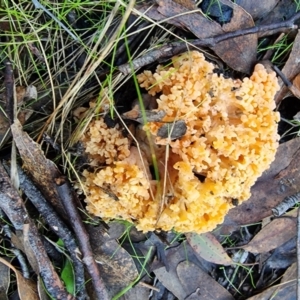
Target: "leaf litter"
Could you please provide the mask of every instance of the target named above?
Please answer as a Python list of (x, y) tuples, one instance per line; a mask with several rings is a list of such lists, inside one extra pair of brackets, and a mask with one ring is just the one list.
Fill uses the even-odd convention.
[[(253, 225), (246, 229), (246, 225), (256, 223), (272, 215), (272, 210), (284, 199), (298, 193), (299, 179), (297, 126), (293, 126), (293, 139), (281, 143), (275, 161), (252, 188), (252, 196), (248, 201), (231, 210), (223, 223), (213, 232), (200, 235), (192, 233), (180, 236), (170, 232), (147, 235), (134, 231), (125, 225), (119, 234), (107, 231), (107, 227), (94, 218), (83, 214), (79, 217), (89, 224), (87, 234), (79, 238), (89, 238), (94, 255), (99, 265), (100, 275), (111, 298), (116, 295), (125, 300), (130, 286), (132, 298), (143, 295), (143, 299), (163, 299), (163, 295), (180, 299), (264, 299), (276, 294), (281, 300), (295, 296), (295, 262), (297, 219), (289, 213), (280, 218), (275, 218), (266, 226)], [(112, 44), (94, 45), (93, 34), (98, 30), (83, 28), (87, 35), (83, 38), (80, 21), (85, 15), (75, 17), (75, 23), (67, 24), (67, 31), (62, 27), (57, 32), (57, 16), (62, 7), (57, 6), (57, 11), (50, 12), (49, 7), (37, 6), (47, 13), (42, 17), (39, 11), (39, 22), (51, 21), (55, 32), (64, 35), (69, 44), (64, 50), (69, 58), (75, 51), (76, 63), (80, 65), (77, 59), (81, 50), (68, 30), (77, 34), (76, 39), (85, 39), (86, 44), (103, 54), (97, 62), (89, 61), (80, 71), (83, 77), (76, 77), (78, 70), (66, 64), (68, 60), (62, 59), (60, 65), (67, 68), (57, 77), (55, 67), (45, 54), (52, 59), (47, 45), (37, 34), (35, 42), (29, 41), (23, 42), (28, 52), (16, 47), (13, 51), (30, 62), (36, 64), (42, 69), (48, 69), (45, 73), (31, 73), (15, 63), (17, 84), (15, 88), (20, 122), (11, 120), (5, 95), (12, 95), (12, 86), (3, 80), (0, 95), (0, 125), (1, 153), (6, 159), (10, 143), (10, 129), (22, 160), (23, 167), (32, 177), (36, 186), (57, 211), (62, 219), (68, 220), (68, 213), (60, 199), (62, 190), (56, 187), (65, 184), (66, 176), (76, 185), (79, 177), (77, 172), (85, 163), (83, 158), (67, 154), (70, 135), (73, 127), (72, 111), (95, 101), (100, 92), (99, 85), (107, 84), (107, 65), (114, 64), (114, 55), (110, 53)], [(282, 19), (289, 19), (296, 13), (295, 0), (288, 5), (282, 1), (236, 1), (235, 5), (231, 1), (223, 0), (218, 2), (219, 10), (214, 11), (203, 3), (199, 7), (192, 1), (157, 1), (153, 4), (137, 4), (133, 12), (139, 20), (146, 19), (144, 26), (150, 28), (151, 38), (146, 37), (137, 48), (136, 56), (141, 56), (153, 47), (179, 41), (189, 50), (193, 45), (189, 44), (191, 39), (205, 39), (263, 24), (276, 24)], [(279, 34), (273, 32), (264, 40), (257, 39), (265, 32), (254, 32), (234, 36), (205, 49), (210, 58), (216, 61), (227, 75), (242, 79), (244, 74), (250, 73), (257, 59), (257, 49), (260, 42), (272, 47)], [(29, 248), (25, 252), (31, 269), (38, 276), (39, 255), (29, 250), (32, 245), (30, 239), (37, 243), (39, 235), (33, 224), (40, 224), (31, 208), (28, 213), (29, 225), (23, 223), (25, 208), (13, 187), (1, 184), (2, 199), (13, 198), (15, 207), (1, 206), (13, 228), (22, 231), (15, 240), (15, 244), (20, 243), (20, 248)], [(288, 37), (293, 46), (287, 57), (271, 63), (276, 64), (295, 89), (298, 89), (299, 33), (290, 27)], [(109, 84), (113, 91), (117, 109), (122, 114), (126, 128), (126, 115), (130, 110), (130, 104), (119, 100), (123, 97), (133, 102), (135, 92), (129, 79), (127, 84), (124, 76), (117, 76)], [(22, 129), (24, 128), (35, 138), (47, 129), (47, 136), (61, 146), (56, 149), (48, 149), (36, 142)], [(15, 39), (15, 29), (7, 25), (11, 20), (10, 11), (6, 10), (8, 17), (0, 24), (0, 29), (10, 39)], [(279, 112), (286, 98), (292, 95), (280, 80), (281, 89), (276, 96)], [(127, 119), (144, 123), (140, 108), (127, 114)], [(247, 253), (243, 268), (232, 259), (238, 250)], [(175, 123), (176, 140), (185, 134), (185, 125)], [(135, 21), (124, 19), (125, 29), (135, 27)], [(116, 2), (114, 14), (109, 22), (117, 22), (116, 13), (121, 4)], [(279, 275), (270, 280), (265, 280), (274, 270), (283, 275), (281, 279)], [(162, 119), (153, 110), (149, 110), (147, 117)], [(23, 291), (25, 287), (19, 274), (17, 287)], [(43, 90), (49, 95), (49, 86), (55, 104), (49, 96), (41, 97)], [(300, 110), (291, 106), (292, 116), (296, 116)], [(100, 5), (93, 8), (101, 15), (104, 11)], [(72, 197), (78, 207), (84, 211), (82, 203)], [(89, 21), (92, 27), (96, 16), (91, 13)], [(98, 298), (91, 292), (94, 288), (87, 286), (93, 300)], [(166, 131), (159, 135), (165, 136), (171, 127), (166, 123)], [(259, 274), (258, 263), (263, 265), (263, 272)], [(23, 215), (13, 210), (22, 207)], [(31, 297), (36, 297), (36, 282)], [(46, 121), (41, 116), (49, 117), (54, 109), (54, 114)], [(266, 254), (268, 258), (261, 262), (262, 254)], [(252, 296), (259, 290), (265, 290), (257, 296)], [(120, 32), (119, 43), (125, 37)], [(130, 32), (137, 37), (141, 32)], [(75, 86), (66, 93), (66, 87)], [(250, 266), (256, 271), (251, 275)], [(57, 48), (65, 48), (59, 42)], [(74, 15), (81, 11), (71, 10)], [(237, 277), (243, 278), (242, 282), (237, 281)], [(46, 80), (51, 77), (50, 85)], [(78, 249), (78, 256), (83, 254)], [(135, 288), (133, 283), (140, 283)], [(21, 298), (26, 296), (19, 292)], [(69, 195), (72, 189), (67, 189)]]

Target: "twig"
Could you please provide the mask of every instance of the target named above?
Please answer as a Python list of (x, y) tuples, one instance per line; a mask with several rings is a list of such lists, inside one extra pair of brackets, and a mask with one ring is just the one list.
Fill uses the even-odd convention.
[(277, 66), (273, 65), (272, 67), (277, 74), (279, 76), (280, 76), (281, 79), (285, 85), (289, 88), (293, 85), (292, 84), (288, 79)]
[[(273, 24), (262, 25), (238, 30), (219, 35), (216, 36), (208, 39), (208, 42), (211, 42), (211, 44), (206, 46), (212, 47), (221, 42), (222, 41), (232, 38), (239, 37), (237, 36), (252, 34), (257, 33), (274, 30), (279, 31), (286, 28), (295, 29), (299, 28), (298, 27), (297, 25), (294, 25), (295, 21), (299, 19), (300, 17), (300, 12), (299, 12), (294, 15), (294, 16), (287, 20)], [(201, 40), (199, 44), (195, 43), (196, 46), (202, 46), (201, 42)]]
[(287, 87), (293, 95), (299, 99), (300, 99), (300, 92), (298, 88), (294, 86), (286, 76), (281, 72), (277, 66), (273, 66), (274, 71), (276, 72), (278, 76), (282, 79), (283, 82)]
[(284, 198), (284, 200), (280, 203), (276, 207), (272, 209), (273, 215), (277, 217), (282, 215), (283, 214), (289, 209), (291, 208), (300, 201), (300, 192), (299, 192), (295, 194)]
[(92, 249), (89, 240), (89, 238), (78, 211), (74, 204), (74, 197), (70, 186), (68, 182), (62, 177), (56, 179), (57, 189), (63, 205), (68, 214), (70, 218), (73, 229), (77, 237), (83, 257), (82, 261), (84, 262), (91, 277), (94, 288), (96, 293), (99, 300), (107, 300), (109, 299), (107, 291), (103, 282), (100, 276), (99, 269), (93, 255)]
[(186, 42), (176, 42), (170, 43), (159, 48), (149, 52), (141, 57), (134, 60), (129, 64), (129, 63), (119, 66), (118, 68), (122, 73), (126, 75), (131, 73), (132, 68), (136, 69), (154, 62), (159, 59), (166, 58), (176, 55), (185, 51), (187, 51), (188, 47), (208, 47), (212, 48), (222, 41), (241, 36), (251, 34), (273, 30), (280, 31), (286, 28), (295, 29), (298, 27), (293, 23), (300, 18), (300, 12), (299, 12), (286, 21), (280, 22), (273, 24), (256, 26), (252, 27), (229, 32), (211, 37), (203, 39), (198, 39), (191, 41), (187, 44)]

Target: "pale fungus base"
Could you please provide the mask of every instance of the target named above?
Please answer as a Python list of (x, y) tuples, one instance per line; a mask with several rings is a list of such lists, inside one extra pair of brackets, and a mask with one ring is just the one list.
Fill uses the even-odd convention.
[[(160, 178), (160, 185), (149, 177), (148, 164), (138, 157), (136, 147), (130, 148), (128, 140), (122, 136), (117, 128), (104, 128), (106, 124), (93, 121), (83, 139), (87, 152), (104, 167), (92, 173), (84, 172), (84, 181), (88, 211), (104, 219), (121, 218), (135, 223), (138, 229), (146, 232), (156, 229), (169, 230), (173, 228), (179, 232), (204, 232), (211, 231), (222, 222), (231, 205), (232, 199), (247, 200), (250, 196), (250, 189), (257, 179), (270, 165), (274, 158), (278, 145), (277, 124), (280, 115), (275, 110), (274, 96), (279, 87), (275, 73), (268, 73), (262, 65), (256, 65), (252, 76), (242, 80), (226, 79), (221, 75), (213, 73), (214, 65), (206, 61), (201, 53), (193, 51), (172, 58), (172, 66), (165, 67), (159, 66), (154, 74), (147, 70), (138, 76), (138, 82), (152, 95), (159, 94), (157, 111), (163, 110), (166, 114), (161, 122), (148, 122), (143, 128), (151, 132), (157, 145), (162, 145), (157, 156)], [(176, 120), (184, 120), (187, 127), (186, 133), (180, 138), (174, 140), (157, 136), (159, 128), (167, 123), (173, 124)], [(169, 149), (167, 167), (165, 163), (166, 149)], [(135, 160), (130, 159), (134, 151)], [(99, 146), (101, 150), (94, 150)]]

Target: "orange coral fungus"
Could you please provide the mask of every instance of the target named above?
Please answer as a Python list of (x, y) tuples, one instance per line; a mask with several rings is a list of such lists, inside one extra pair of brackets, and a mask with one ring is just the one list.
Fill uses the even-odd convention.
[(99, 119), (94, 121), (90, 124), (87, 132), (83, 136), (82, 140), (85, 145), (85, 150), (89, 155), (95, 165), (102, 163), (110, 164), (117, 160), (122, 160), (129, 156), (130, 153), (129, 148), (129, 142), (127, 138), (124, 138), (118, 128), (109, 128), (105, 123), (103, 119)]
[[(94, 175), (85, 171), (83, 175), (87, 178), (85, 184), (88, 191), (88, 198), (90, 201), (87, 209), (93, 214), (102, 216), (106, 218), (138, 219), (144, 216), (144, 210), (149, 204), (150, 198), (149, 191), (149, 182), (145, 177), (142, 171), (135, 165), (129, 165), (128, 163), (119, 161), (112, 165), (102, 169)], [(103, 213), (103, 215), (99, 211), (100, 209)]]
[[(277, 79), (274, 72), (268, 73), (262, 65), (256, 65), (252, 77), (241, 80), (227, 79), (220, 75), (213, 73), (214, 65), (206, 61), (201, 53), (193, 51), (172, 58), (172, 66), (165, 67), (159, 66), (155, 74), (147, 70), (138, 76), (139, 83), (152, 95), (159, 94), (157, 111), (165, 112), (163, 119), (159, 122), (149, 122), (144, 126), (144, 130), (149, 130), (160, 148), (157, 157), (160, 182), (151, 180), (147, 164), (141, 159), (133, 165), (128, 153), (128, 147), (123, 137), (105, 139), (109, 129), (95, 122), (90, 125), (89, 134), (84, 137), (84, 142), (89, 153), (99, 155), (98, 160), (103, 163), (105, 157), (108, 165), (99, 171), (84, 174), (87, 193), (87, 207), (90, 212), (105, 219), (122, 218), (134, 222), (140, 230), (147, 231), (156, 229), (169, 230), (173, 228), (180, 232), (194, 231), (199, 233), (212, 230), (221, 222), (232, 205), (232, 199), (243, 201), (250, 197), (250, 189), (257, 179), (269, 166), (274, 159), (278, 144), (277, 125), (279, 114), (273, 111), (275, 107), (273, 99), (278, 87)], [(178, 120), (185, 123), (183, 134), (172, 134), (177, 128)], [(167, 125), (167, 135), (161, 133), (162, 127)], [(95, 130), (102, 137), (95, 142)], [(103, 149), (111, 149), (111, 155), (103, 153)], [(102, 150), (91, 152), (99, 146)], [(120, 150), (125, 146), (126, 151)]]

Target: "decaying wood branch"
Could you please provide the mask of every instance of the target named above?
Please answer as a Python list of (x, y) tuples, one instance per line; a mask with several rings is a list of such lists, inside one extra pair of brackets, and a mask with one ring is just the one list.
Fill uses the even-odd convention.
[(62, 299), (75, 300), (75, 298), (65, 290), (64, 286), (50, 261), (44, 248), (37, 229), (35, 225), (30, 219), (22, 199), (19, 195), (17, 190), (12, 185), (10, 179), (3, 166), (0, 162), (0, 208), (4, 211), (16, 230), (23, 233), (24, 239), (24, 244), (28, 245), (35, 257), (39, 274), (42, 278), (47, 290), (52, 297), (56, 299)]
[(100, 276), (100, 272), (96, 262), (94, 258), (88, 235), (78, 211), (75, 205), (74, 196), (71, 188), (68, 182), (62, 177), (56, 179), (57, 186), (57, 190), (61, 199), (63, 205), (67, 213), (70, 218), (73, 229), (77, 237), (83, 257), (82, 260), (86, 266), (90, 276), (98, 299), (104, 300), (108, 300), (109, 298), (107, 291), (103, 282)]
[(64, 243), (64, 245), (68, 251), (73, 264), (75, 279), (76, 297), (78, 300), (83, 299), (81, 300), (87, 299), (87, 296), (85, 286), (85, 282), (84, 269), (83, 264), (79, 258), (79, 250), (77, 246), (76, 241), (71, 232), (66, 225), (60, 218), (49, 203), (45, 199), (39, 190), (35, 187), (33, 183), (20, 167), (18, 167), (18, 172), (20, 184), (20, 187), (40, 213), (50, 227)]
[(118, 67), (118, 70), (122, 72), (125, 75), (129, 75), (132, 71), (161, 59), (165, 59), (181, 53), (187, 51), (193, 47), (213, 47), (222, 41), (241, 36), (251, 34), (264, 32), (269, 31), (276, 32), (280, 32), (287, 29), (298, 29), (297, 25), (294, 25), (295, 21), (300, 18), (300, 12), (294, 15), (294, 16), (287, 20), (273, 24), (256, 26), (249, 28), (242, 29), (226, 33), (203, 39), (198, 39), (189, 41), (188, 45), (186, 42), (178, 42), (169, 43), (157, 49), (153, 50), (138, 58), (133, 60), (129, 63), (124, 64)]

